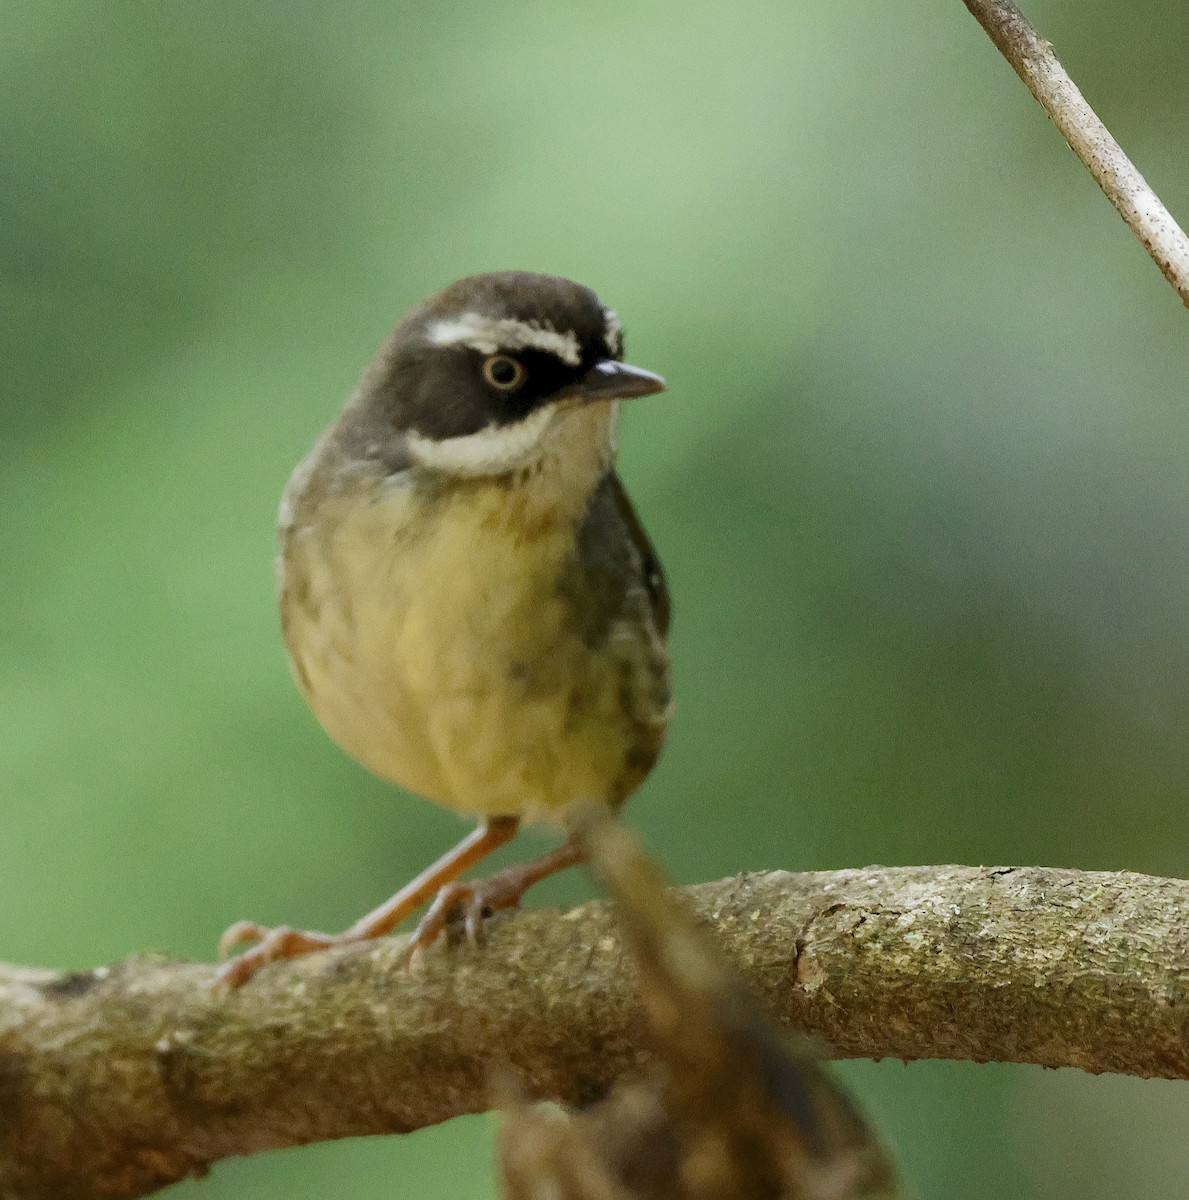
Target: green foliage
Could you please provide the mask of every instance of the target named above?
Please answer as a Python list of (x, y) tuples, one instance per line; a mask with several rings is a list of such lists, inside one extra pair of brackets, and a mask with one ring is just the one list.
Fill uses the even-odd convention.
[[(629, 811), (654, 852), (686, 881), (752, 868), (944, 861), (1046, 863), (1185, 875), (1189, 844), (1189, 591), (1185, 313), (961, 4), (558, 5), (170, 3), (14, 2), (0, 15), (0, 563), (1, 958), (79, 967), (150, 947), (209, 957), (221, 928), (239, 916), (340, 928), (457, 836), (455, 819), (368, 778), (321, 734), (287, 678), (271, 601), (272, 516), (283, 482), (399, 311), (457, 275), (509, 265), (557, 272), (591, 283), (625, 318), (630, 358), (669, 376), (671, 392), (624, 411), (622, 469), (672, 577), (678, 714), (666, 759)], [(844, 1067), (925, 1195), (1172, 1198), (1189, 1191), (1185, 1089), (1005, 1066)], [(1101, 0), (1071, 8), (1037, 0), (1029, 11), (1174, 212), (1189, 217), (1189, 88), (1180, 55), (1189, 32), (1183, 0), (1142, 0), (1142, 21)], [(490, 1127), (478, 1118), (400, 1140), (324, 1147), (225, 1166), (178, 1197), (481, 1196)], [(542, 889), (542, 901), (571, 901), (585, 885), (569, 879)]]

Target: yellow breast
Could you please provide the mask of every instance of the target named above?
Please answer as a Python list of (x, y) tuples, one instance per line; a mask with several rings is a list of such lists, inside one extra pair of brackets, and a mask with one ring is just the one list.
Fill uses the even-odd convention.
[(285, 636), (295, 674), (319, 720), (340, 745), (376, 774), (445, 805), (475, 814), (548, 817), (578, 798), (619, 803), (634, 789), (659, 751), (668, 717), (667, 673), (659, 640), (631, 607), (613, 617), (607, 637), (590, 646), (575, 626), (558, 581), (577, 551), (573, 523), (549, 509), (525, 505), (506, 485), (482, 482), (432, 495), (400, 477), (326, 499), (316, 520), (293, 528), (283, 549), (281, 583)]

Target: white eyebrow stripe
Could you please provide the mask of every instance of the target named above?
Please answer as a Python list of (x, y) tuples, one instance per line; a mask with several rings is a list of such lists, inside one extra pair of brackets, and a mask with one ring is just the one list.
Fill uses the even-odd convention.
[(532, 348), (552, 354), (571, 366), (578, 366), (582, 360), (578, 339), (571, 330), (563, 333), (536, 323), (510, 318), (490, 318), (474, 313), (464, 313), (460, 317), (436, 321), (428, 327), (428, 340), (436, 346), (465, 346), (485, 354)]
[(608, 308), (604, 310), (605, 327), (604, 340), (609, 354), (614, 358), (618, 358), (622, 351), (622, 324), (616, 312)]
[(419, 465), (456, 475), (479, 476), (506, 474), (524, 467), (539, 454), (543, 436), (554, 415), (553, 409), (547, 406), (536, 410), (520, 421), (507, 425), (489, 425), (474, 433), (437, 440), (410, 430), (406, 437), (406, 445), (412, 457)]

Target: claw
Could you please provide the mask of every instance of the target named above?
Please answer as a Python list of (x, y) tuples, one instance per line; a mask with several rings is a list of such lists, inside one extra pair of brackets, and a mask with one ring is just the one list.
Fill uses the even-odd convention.
[(225, 961), (236, 947), (242, 944), (262, 942), (268, 936), (269, 930), (255, 922), (248, 920), (242, 920), (227, 928), (219, 940), (217, 953), (219, 961)]
[(286, 926), (269, 929), (249, 920), (236, 923), (224, 933), (218, 946), (221, 960), (240, 944), (253, 943), (250, 948), (223, 965), (216, 977), (214, 989), (222, 994), (242, 986), (263, 966), (274, 961), (384, 936), (438, 889), (432, 904), (400, 953), (399, 961), (411, 967), (440, 936), (452, 914), (460, 909), (466, 937), (474, 945), (481, 940), (483, 922), (495, 912), (517, 907), (526, 890), (538, 881), (586, 859), (585, 845), (574, 835), (561, 846), (529, 863), (507, 869), (483, 881), (460, 883), (449, 880), (515, 834), (516, 818), (495, 818), (480, 827), (389, 900), (339, 935), (298, 931)]
[(255, 943), (251, 948), (225, 964), (216, 976), (215, 990), (222, 993), (239, 988), (263, 966), (274, 961), (306, 954), (359, 940), (348, 933), (336, 936), (313, 932), (299, 931), (287, 926), (281, 926), (270, 929), (249, 921), (241, 921), (227, 930), (220, 941), (220, 955), (241, 943), (251, 941)]
[(406, 963), (411, 963), (426, 949), (436, 942), (455, 913), (461, 913), (466, 939), (474, 947), (480, 943), (484, 922), (496, 912), (517, 907), (527, 887), (523, 872), (517, 867), (484, 880), (475, 882), (453, 882), (442, 887), (409, 940), (402, 956)]
[(506, 842), (515, 834), (519, 821), (513, 817), (494, 817), (485, 822), (388, 900), (338, 935), (304, 933), (285, 927), (270, 930), (253, 922), (242, 921), (228, 929), (220, 940), (219, 949), (221, 959), (239, 944), (254, 943), (251, 948), (223, 967), (216, 978), (215, 989), (224, 993), (241, 986), (262, 966), (270, 962), (336, 946), (352, 944), (387, 934), (446, 883)]
[(465, 932), (469, 943), (473, 946), (478, 946), (481, 927), (484, 920), (490, 915), (490, 911), (477, 894), (473, 894), (469, 899), (466, 905), (465, 918)]

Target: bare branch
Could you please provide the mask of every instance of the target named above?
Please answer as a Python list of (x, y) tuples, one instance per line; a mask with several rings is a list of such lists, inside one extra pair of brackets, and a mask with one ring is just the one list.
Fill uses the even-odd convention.
[[(486, 946), (430, 953), (415, 973), (395, 968), (401, 942), (391, 939), (271, 965), (242, 990), (220, 1001), (210, 995), (214, 967), (141, 958), (80, 975), (0, 968), (0, 1198), (137, 1197), (225, 1156), (345, 1136), (410, 1130), (488, 1107), (486, 1072), (492, 1062), (508, 1062), (530, 1092), (579, 1105), (601, 1095), (616, 1078), (644, 1064), (645, 1024), (613, 912), (605, 901), (566, 912), (532, 911), (493, 921)], [(818, 1036), (843, 1057), (947, 1058), (1027, 1062), (1147, 1076), (1189, 1078), (1189, 883), (1134, 875), (1025, 868), (916, 867), (746, 876), (683, 889), (683, 894), (781, 1024)]]
[(632, 954), (641, 1004), (649, 1019), (649, 1041), (658, 1061), (646, 1076), (617, 1081), (607, 1098), (579, 1112), (555, 1104), (525, 1105), (516, 1083), (505, 1082), (500, 1150), (507, 1200), (738, 1200), (905, 1200), (893, 1161), (869, 1122), (827, 1070), (803, 1037), (781, 1037), (704, 927), (700, 926), (631, 833), (602, 810), (591, 808), (578, 817), (595, 873), (613, 897), (624, 939)]
[(1113, 205), (1141, 242), (1185, 304), (1189, 306), (1189, 239), (1092, 109), (1059, 62), (1050, 43), (1043, 39), (1012, 0), (964, 0), (965, 4), (1056, 125), (1075, 154), (1082, 160)]

